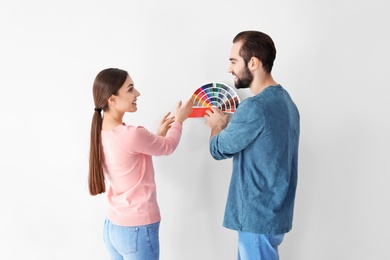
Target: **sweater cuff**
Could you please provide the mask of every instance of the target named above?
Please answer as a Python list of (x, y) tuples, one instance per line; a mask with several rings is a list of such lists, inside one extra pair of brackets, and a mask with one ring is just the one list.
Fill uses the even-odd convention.
[(182, 130), (182, 124), (181, 124), (177, 122), (173, 122), (171, 127), (180, 128), (178, 129)]

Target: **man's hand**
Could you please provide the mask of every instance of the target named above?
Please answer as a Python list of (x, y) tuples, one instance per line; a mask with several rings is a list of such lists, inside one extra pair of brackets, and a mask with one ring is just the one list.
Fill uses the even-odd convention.
[(213, 107), (211, 107), (211, 110), (207, 110), (204, 116), (206, 120), (206, 125), (208, 125), (211, 129), (211, 134), (210, 138), (222, 131), (227, 125), (228, 123), (229, 116), (228, 114), (224, 114), (220, 109)]

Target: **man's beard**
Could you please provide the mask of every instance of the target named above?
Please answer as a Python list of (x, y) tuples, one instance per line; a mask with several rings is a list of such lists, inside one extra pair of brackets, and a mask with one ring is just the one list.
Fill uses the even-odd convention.
[(239, 89), (249, 88), (253, 80), (253, 76), (250, 71), (248, 67), (246, 65), (242, 73), (242, 76), (238, 77), (240, 76), (236, 75), (237, 77), (237, 81), (235, 82), (235, 86), (238, 90)]

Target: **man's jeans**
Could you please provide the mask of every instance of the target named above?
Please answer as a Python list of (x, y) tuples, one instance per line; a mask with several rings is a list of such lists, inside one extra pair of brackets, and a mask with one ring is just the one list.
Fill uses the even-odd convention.
[(238, 231), (238, 260), (279, 260), (278, 247), (282, 242), (285, 234), (274, 235), (260, 234)]

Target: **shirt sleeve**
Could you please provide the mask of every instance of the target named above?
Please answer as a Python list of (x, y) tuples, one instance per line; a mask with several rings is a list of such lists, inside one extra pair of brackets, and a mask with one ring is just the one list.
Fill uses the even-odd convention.
[(168, 155), (174, 152), (177, 147), (181, 137), (182, 129), (182, 124), (174, 122), (165, 137), (156, 135), (150, 132), (142, 126), (137, 127), (135, 131), (135, 135), (132, 139), (131, 145), (133, 146), (132, 150), (137, 152), (154, 156)]
[(254, 101), (248, 99), (241, 103), (241, 104), (233, 115), (231, 120), (225, 129), (210, 139), (210, 153), (214, 159), (219, 160), (230, 158), (235, 154), (241, 151), (251, 144), (256, 137), (261, 133), (264, 127), (265, 121), (262, 110)]

